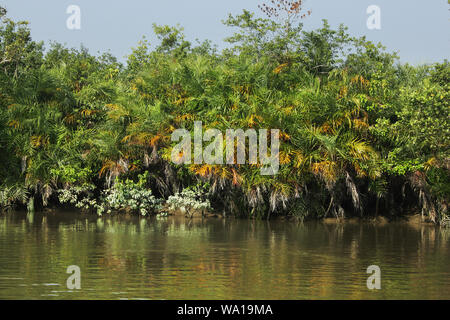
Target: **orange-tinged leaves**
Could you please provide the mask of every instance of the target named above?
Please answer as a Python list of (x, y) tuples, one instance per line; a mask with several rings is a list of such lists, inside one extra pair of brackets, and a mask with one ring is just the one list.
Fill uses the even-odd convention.
[(353, 124), (354, 128), (359, 130), (368, 129), (369, 126), (365, 119), (353, 119)]
[(128, 135), (124, 137), (121, 141), (122, 143), (126, 143), (130, 141), (132, 139), (132, 135)]
[(281, 131), (279, 135), (279, 138), (284, 141), (289, 141), (291, 139), (290, 134), (289, 136), (286, 132), (282, 131)]
[(13, 127), (15, 129), (19, 128), (20, 126), (20, 122), (16, 120), (12, 120), (8, 122), (8, 126)]
[(369, 84), (369, 80), (367, 80), (363, 77), (364, 76), (358, 75), (354, 77), (349, 81), (353, 84), (357, 84), (361, 86), (362, 87), (367, 87)]
[(182, 97), (180, 98), (173, 103), (177, 106), (183, 105), (190, 100), (192, 99), (188, 97)]
[(76, 118), (75, 117), (73, 114), (69, 114), (71, 115), (67, 115), (64, 119), (63, 121), (67, 124), (71, 124), (75, 123)]
[(119, 162), (111, 161), (113, 160), (106, 160), (103, 165), (99, 173), (99, 177), (101, 177), (109, 171), (109, 172), (113, 172), (117, 174), (116, 175), (126, 172), (127, 168), (123, 167)]
[(343, 86), (343, 88), (342, 86), (339, 92), (339, 99), (340, 99), (347, 96), (348, 92), (348, 90), (347, 86)]
[(198, 175), (199, 175), (202, 177), (206, 177), (210, 176), (213, 172), (213, 167), (210, 165), (204, 164), (206, 165), (197, 166), (195, 165), (191, 167), (191, 171)]
[(297, 169), (298, 169), (302, 166), (305, 161), (305, 157), (303, 155), (300, 151), (293, 151), (294, 155), (293, 166)]
[(88, 117), (98, 112), (97, 110), (85, 109), (84, 108), (81, 112), (81, 115), (84, 117)]
[(280, 65), (273, 70), (273, 73), (278, 74), (286, 67), (288, 66), (288, 63), (284, 63)]
[(289, 152), (281, 151), (280, 150), (279, 156), (279, 160), (281, 165), (285, 165), (290, 163), (291, 161), (290, 155)]
[(248, 117), (247, 118), (247, 123), (248, 127), (252, 128), (253, 127), (259, 124), (263, 121), (262, 117), (257, 115), (256, 115), (253, 114)]
[(233, 177), (232, 181), (233, 185), (240, 185), (242, 181), (242, 178), (233, 167), (232, 170)]
[(328, 181), (335, 181), (337, 176), (337, 166), (336, 162), (332, 161), (323, 161), (319, 162), (313, 163), (311, 169), (314, 174), (319, 175), (325, 180)]
[(434, 157), (430, 158), (424, 165), (424, 167), (426, 170), (430, 170), (432, 167), (436, 167), (438, 164), (438, 160)]
[(175, 119), (176, 122), (187, 121), (191, 121), (195, 119), (194, 115), (187, 113), (189, 114), (178, 115)]
[(214, 172), (214, 174), (223, 179), (231, 177), (230, 176), (230, 171), (229, 173), (228, 167), (224, 166), (216, 166)]
[(324, 123), (320, 128), (319, 126), (319, 131), (322, 133), (326, 133), (330, 134), (333, 133), (334, 130), (333, 129), (329, 122)]
[(48, 142), (48, 137), (40, 135), (38, 136), (31, 136), (30, 139), (30, 143), (33, 147), (38, 148), (38, 147), (47, 145), (49, 141)]
[(149, 145), (152, 147), (157, 146), (158, 142), (163, 139), (161, 135), (156, 135), (154, 136), (150, 139)]

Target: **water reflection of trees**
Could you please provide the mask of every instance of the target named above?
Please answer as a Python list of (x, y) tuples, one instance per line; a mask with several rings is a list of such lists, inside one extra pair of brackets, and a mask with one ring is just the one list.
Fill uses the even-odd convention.
[[(0, 215), (1, 276), (19, 274), (29, 283), (65, 283), (67, 265), (78, 264), (83, 272), (83, 288), (91, 288), (80, 293), (81, 298), (114, 298), (113, 292), (126, 292), (130, 298), (134, 295), (149, 298), (287, 299), (310, 298), (402, 298), (405, 292), (418, 297), (424, 293), (423, 287), (430, 288), (426, 293), (433, 296), (441, 292), (450, 292), (447, 267), (450, 261), (448, 230), (433, 227), (396, 223), (379, 226), (357, 223), (351, 224), (295, 223), (214, 219), (210, 220), (176, 218), (158, 219), (154, 218), (81, 216), (62, 213), (30, 216), (18, 214)], [(371, 293), (365, 288), (366, 268), (374, 263), (382, 268), (383, 290), (379, 293)], [(29, 295), (40, 293), (43, 287), (27, 288)], [(436, 273), (446, 274), (448, 279), (440, 279)]]

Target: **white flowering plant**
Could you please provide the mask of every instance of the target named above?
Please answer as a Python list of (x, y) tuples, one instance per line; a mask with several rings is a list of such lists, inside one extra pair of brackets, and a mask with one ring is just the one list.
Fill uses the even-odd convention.
[(137, 213), (143, 216), (161, 209), (161, 200), (156, 198), (152, 193), (151, 189), (147, 189), (145, 186), (149, 172), (146, 172), (139, 176), (139, 182), (134, 182), (133, 180), (117, 181), (113, 187), (103, 192), (103, 195), (101, 199), (101, 205), (97, 207), (97, 213), (101, 216), (104, 212), (109, 213), (113, 211), (123, 211)]
[(186, 213), (187, 216), (192, 217), (195, 212), (200, 212), (204, 213), (205, 210), (210, 210), (211, 208), (210, 202), (207, 198), (208, 190), (209, 189), (207, 184), (203, 185), (198, 185), (194, 187), (185, 188), (181, 192), (169, 197), (167, 203), (170, 209), (174, 210), (178, 209)]
[(151, 190), (145, 187), (148, 175), (147, 172), (139, 176), (138, 182), (128, 179), (124, 181), (117, 180), (113, 187), (104, 191), (98, 200), (94, 198), (94, 194), (95, 186), (86, 184), (81, 186), (71, 187), (67, 189), (59, 190), (59, 201), (63, 204), (68, 204), (85, 211), (95, 211), (100, 216), (106, 213), (118, 212), (122, 211), (139, 214), (145, 216), (161, 208), (161, 201), (153, 195)]
[(97, 201), (94, 197), (94, 193), (95, 187), (93, 184), (84, 184), (80, 186), (73, 186), (69, 188), (60, 190), (58, 192), (58, 197), (61, 204), (68, 204), (73, 206), (84, 211), (89, 211), (96, 208), (98, 206)]

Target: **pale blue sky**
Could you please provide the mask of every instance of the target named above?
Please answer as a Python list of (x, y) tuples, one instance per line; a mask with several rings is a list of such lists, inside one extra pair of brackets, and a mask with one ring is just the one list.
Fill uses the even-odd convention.
[[(188, 40), (201, 39), (209, 39), (223, 48), (222, 39), (231, 34), (232, 30), (222, 25), (221, 21), (230, 13), (238, 14), (245, 8), (262, 15), (256, 5), (263, 0), (176, 0), (168, 1), (140, 0), (0, 0), (0, 4), (8, 9), (10, 18), (30, 21), (33, 39), (46, 41), (53, 40), (66, 44), (71, 47), (79, 47), (82, 42), (92, 53), (109, 51), (123, 61), (124, 56), (130, 53), (130, 49), (145, 35), (152, 43), (155, 38), (152, 32), (152, 23), (173, 25), (180, 24), (184, 27)], [(415, 64), (441, 61), (446, 58), (450, 60), (450, 7), (445, 0), (306, 0), (305, 8), (313, 10), (312, 15), (304, 20), (306, 30), (319, 27), (323, 18), (327, 19), (334, 28), (340, 23), (347, 25), (351, 35), (366, 35), (368, 39), (376, 42), (380, 41), (392, 51), (398, 50), (402, 61)], [(66, 12), (67, 7), (72, 4), (80, 6), (82, 15), (81, 30), (70, 30), (66, 28), (66, 21), (69, 16)], [(366, 10), (369, 5), (378, 5), (381, 9), (381, 30), (368, 30), (366, 26), (367, 15)]]

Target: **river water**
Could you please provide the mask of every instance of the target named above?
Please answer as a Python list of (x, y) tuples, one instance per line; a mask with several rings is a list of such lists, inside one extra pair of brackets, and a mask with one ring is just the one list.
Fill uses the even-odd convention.
[[(187, 220), (183, 218), (99, 217), (72, 213), (59, 212), (43, 214), (9, 213), (0, 215), (0, 299), (450, 299), (450, 229), (403, 223), (391, 223), (380, 225), (364, 223), (328, 224), (320, 222), (295, 223), (283, 221), (259, 221), (212, 219)], [(381, 273), (381, 290), (367, 289), (367, 268), (372, 265), (380, 266)], [(67, 289), (67, 268), (73, 265), (80, 267), (81, 289)]]

